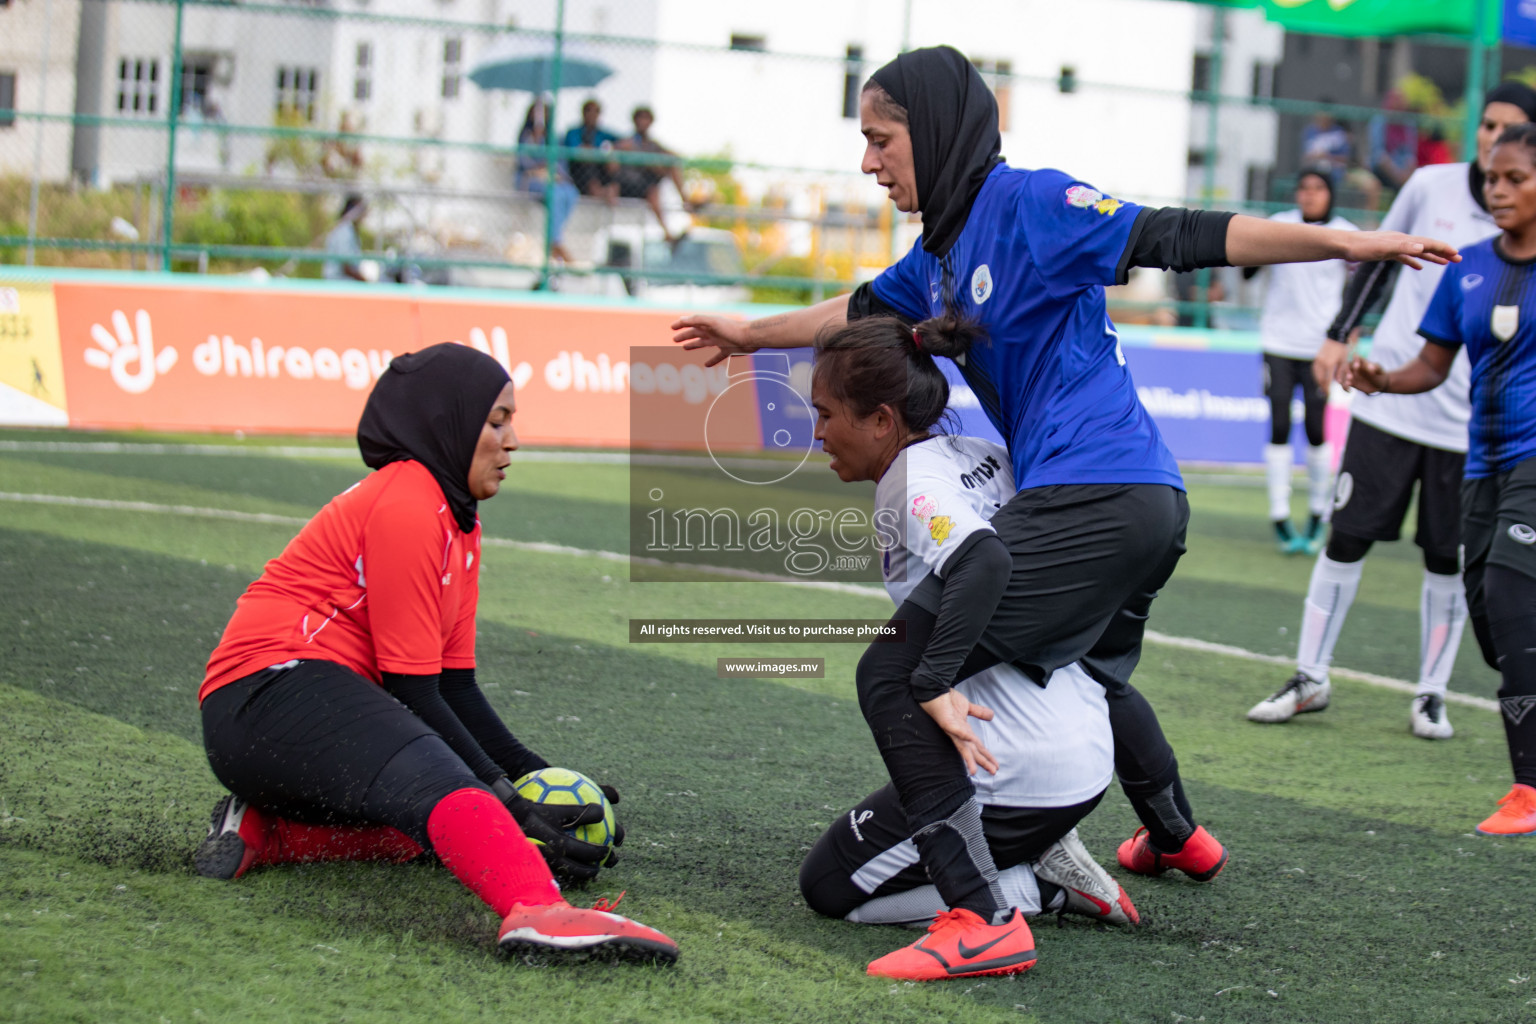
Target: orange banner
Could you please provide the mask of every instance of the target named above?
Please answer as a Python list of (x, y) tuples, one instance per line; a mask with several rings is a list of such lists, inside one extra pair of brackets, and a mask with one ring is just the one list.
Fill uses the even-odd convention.
[[(675, 349), (665, 364), (691, 366), (684, 374), (661, 369), (654, 346), (667, 345), (672, 312), (544, 303), (498, 303), (463, 301), (420, 292), (349, 295), (264, 288), (205, 288), (59, 281), (54, 284), (70, 424), (85, 427), (348, 434), (355, 429), (365, 398), (393, 355), (442, 342), (466, 343), (490, 354), (505, 366), (519, 389), (518, 434), (531, 444), (622, 446), (629, 442), (629, 392), (674, 391), (685, 404), (706, 405), (731, 385), (724, 366), (703, 370), (702, 357)], [(710, 438), (746, 448), (761, 445), (756, 415), (732, 416), (726, 436)], [(701, 439), (680, 425), (677, 443), (694, 447)], [(645, 363), (632, 359), (631, 347), (652, 346)]]

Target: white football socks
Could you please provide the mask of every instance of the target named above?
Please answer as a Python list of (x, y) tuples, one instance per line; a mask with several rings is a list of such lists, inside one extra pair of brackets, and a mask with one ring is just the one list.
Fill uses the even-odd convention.
[(1331, 443), (1325, 441), (1322, 445), (1308, 448), (1306, 457), (1309, 486), (1309, 511), (1313, 515), (1326, 520), (1332, 504), (1331, 485), (1333, 450)]
[(1421, 594), (1421, 667), (1417, 690), (1418, 695), (1429, 693), (1444, 697), (1467, 619), (1463, 580), (1461, 574), (1443, 575), (1425, 571)]
[(1349, 609), (1357, 593), (1363, 569), (1364, 559), (1351, 563), (1337, 563), (1324, 554), (1319, 556), (1312, 575), (1304, 608), (1297, 662), (1299, 670), (1317, 682), (1326, 682), (1335, 646)]
[[(935, 886), (928, 884), (914, 889), (872, 899), (860, 905), (846, 915), (845, 920), (853, 923), (909, 926), (926, 928), (937, 915), (949, 909)], [(998, 871), (997, 881), (1006, 902), (1000, 914), (1006, 917), (1015, 906), (1027, 917), (1037, 916), (1042, 910), (1038, 885), (1032, 869), (1027, 863)]]
[(1290, 445), (1267, 444), (1264, 449), (1268, 492), (1270, 507), (1270, 520), (1276, 522), (1290, 519), (1292, 457)]

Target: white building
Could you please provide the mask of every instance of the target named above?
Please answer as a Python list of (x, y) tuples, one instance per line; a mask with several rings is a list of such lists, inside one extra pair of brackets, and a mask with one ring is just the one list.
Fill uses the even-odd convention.
[[(643, 103), (656, 111), (655, 138), (685, 156), (728, 155), (747, 193), (806, 217), (831, 207), (887, 217), (883, 192), (857, 171), (863, 147), (856, 114), (858, 89), (872, 71), (906, 46), (952, 44), (978, 62), (999, 91), (1005, 155), (1017, 166), (1060, 166), (1112, 193), (1166, 201), (1184, 193), (1191, 126), (1185, 99), (1202, 11), (1174, 0), (979, 0), (959, 8), (945, 0), (778, 0), (566, 0), (564, 26), (578, 48), (610, 65), (615, 73), (594, 88), (562, 90), (553, 120), (558, 134), (578, 123), (581, 102), (593, 95), (605, 105), (604, 126), (628, 135), (630, 110)], [(540, 33), (555, 29), (553, 0), (281, 0), (290, 12), (235, 4), (186, 7), (183, 29), (183, 124), (176, 141), (178, 172), (320, 178), (317, 166), (297, 171), (294, 164), (321, 161), (333, 177), (364, 179), (378, 187), (480, 195), (478, 204), (436, 200), (409, 214), (436, 231), (449, 221), (495, 233), (496, 209), (513, 176), (511, 153), (531, 95), (480, 90), (466, 76), (508, 26)], [(97, 184), (159, 176), (165, 167), (174, 6), (123, 1), (87, 0), (79, 18), (77, 112), (142, 122), (144, 128), (82, 124), (75, 132), (72, 167), (79, 176)], [(276, 141), (251, 130), (269, 128), (282, 116), (282, 123), (372, 136), (355, 147), (324, 147), (316, 140)], [(807, 226), (787, 244), (802, 254), (811, 245)]]
[[(75, 59), (81, 0), (13, 0), (0, 6), (0, 107), (66, 119), (75, 109)], [(9, 116), (0, 117), (0, 174), (40, 178), (45, 183), (67, 180), (70, 168), (71, 125), (65, 120)]]

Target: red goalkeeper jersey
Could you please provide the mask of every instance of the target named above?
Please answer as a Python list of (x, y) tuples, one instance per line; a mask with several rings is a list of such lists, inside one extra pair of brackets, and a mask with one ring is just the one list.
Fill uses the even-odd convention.
[(406, 461), (389, 464), (342, 493), (320, 510), (244, 593), (208, 664), (198, 701), (229, 682), (294, 658), (337, 662), (377, 682), (384, 672), (420, 675), (439, 673), (443, 668), (473, 668), (481, 532), (478, 522), (472, 534), (461, 533), (435, 479), (421, 463)]

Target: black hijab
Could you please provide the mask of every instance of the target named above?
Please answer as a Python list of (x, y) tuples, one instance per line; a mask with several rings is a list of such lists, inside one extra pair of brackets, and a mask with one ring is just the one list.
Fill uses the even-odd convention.
[(490, 356), (459, 344), (445, 343), (395, 357), (369, 395), (356, 433), (364, 464), (375, 470), (397, 461), (414, 460), (426, 467), (438, 482), (462, 533), (474, 530), (477, 503), (468, 488), (468, 476), (479, 437), (497, 396), (510, 379), (506, 370)]
[[(1507, 80), (1500, 83), (1486, 93), (1483, 108), (1495, 102), (1508, 103), (1520, 108), (1525, 114), (1528, 121), (1536, 121), (1536, 91), (1516, 80)], [(1483, 194), (1484, 175), (1475, 158), (1470, 163), (1468, 175), (1468, 185), (1474, 199), (1482, 209), (1487, 210), (1486, 200)]]
[(1322, 216), (1317, 221), (1308, 221), (1304, 218), (1304, 222), (1327, 224), (1332, 218), (1335, 198), (1333, 182), (1329, 173), (1326, 169), (1318, 167), (1308, 167), (1301, 170), (1297, 176), (1297, 183), (1298, 187), (1303, 179), (1309, 177), (1317, 178), (1328, 191), (1329, 203)]
[(942, 259), (964, 228), (973, 202), (991, 171), (1002, 160), (998, 108), (994, 96), (970, 61), (953, 47), (943, 46), (905, 52), (875, 72), (871, 79), (907, 112), (912, 144), (918, 203), (923, 219), (923, 249)]

